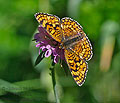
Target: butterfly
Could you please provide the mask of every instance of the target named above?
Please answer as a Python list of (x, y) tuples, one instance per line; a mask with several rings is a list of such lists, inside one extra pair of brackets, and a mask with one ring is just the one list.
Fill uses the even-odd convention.
[(89, 61), (92, 57), (93, 53), (92, 52), (92, 46), (87, 36), (84, 32), (82, 26), (76, 21), (68, 17), (65, 17), (60, 20), (60, 18), (54, 15), (49, 14), (45, 13), (37, 13), (36, 12), (35, 17), (42, 27), (44, 27), (51, 37), (55, 40), (61, 44), (64, 50), (64, 53), (66, 61), (73, 77), (76, 83), (80, 86), (85, 82), (86, 75), (88, 70), (88, 65), (86, 61)]

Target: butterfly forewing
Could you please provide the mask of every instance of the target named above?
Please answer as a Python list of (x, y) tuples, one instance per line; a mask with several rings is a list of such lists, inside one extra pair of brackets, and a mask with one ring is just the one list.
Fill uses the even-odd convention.
[(76, 83), (80, 86), (84, 83), (86, 76), (87, 71), (88, 71), (87, 69), (88, 65), (87, 67), (87, 62), (83, 61), (85, 60), (80, 59), (80, 57), (75, 54), (75, 53), (68, 49), (69, 50), (65, 49), (65, 52), (64, 52), (66, 60), (72, 75)]
[(41, 25), (45, 28), (48, 33), (52, 36), (52, 38), (59, 42), (61, 42), (62, 38), (61, 28), (60, 23), (60, 19), (56, 16), (48, 14), (42, 13), (37, 13), (36, 12), (35, 17), (40, 24)]
[[(70, 18), (66, 17), (64, 18), (62, 18), (61, 21), (61, 26), (64, 39), (64, 40), (68, 39), (77, 35), (83, 31), (82, 28), (82, 26), (76, 21)], [(74, 35), (73, 33), (74, 31)]]

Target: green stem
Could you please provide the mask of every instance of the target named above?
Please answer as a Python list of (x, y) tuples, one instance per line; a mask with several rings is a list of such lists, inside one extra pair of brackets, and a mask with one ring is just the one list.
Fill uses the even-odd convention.
[(56, 101), (56, 103), (60, 103), (60, 101), (58, 95), (56, 84), (55, 76), (55, 72), (54, 65), (51, 69), (50, 67), (51, 72), (52, 80), (54, 93)]

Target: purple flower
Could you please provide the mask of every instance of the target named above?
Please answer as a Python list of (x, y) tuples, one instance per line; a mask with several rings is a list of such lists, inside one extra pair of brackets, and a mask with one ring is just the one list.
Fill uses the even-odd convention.
[(34, 40), (35, 38), (37, 45), (36, 43), (36, 47), (39, 47), (39, 53), (40, 55), (40, 50), (41, 50), (46, 53), (45, 54), (45, 55), (43, 56), (48, 57), (52, 55), (54, 58), (54, 63), (58, 63), (59, 59), (65, 60), (64, 57), (64, 50), (60, 48), (59, 49), (60, 43), (54, 40), (49, 34), (50, 33), (46, 33), (48, 32), (41, 26), (39, 26), (38, 29), (39, 33), (36, 33), (34, 37)]

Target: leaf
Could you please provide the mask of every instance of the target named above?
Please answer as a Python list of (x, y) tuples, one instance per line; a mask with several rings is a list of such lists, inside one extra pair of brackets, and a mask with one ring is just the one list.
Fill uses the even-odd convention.
[[(39, 101), (41, 103), (40, 101), (44, 101), (42, 103), (45, 101), (47, 101), (46, 97), (47, 98), (46, 90), (45, 92), (44, 88), (43, 90), (44, 86), (40, 84), (40, 80), (39, 78), (35, 78), (37, 79), (26, 80), (13, 83), (11, 83), (2, 79), (0, 79), (0, 96), (1, 97), (5, 98), (6, 102), (5, 102), (2, 101), (1, 98), (0, 99), (0, 103), (12, 103), (12, 100), (13, 98), (17, 96), (22, 97), (20, 98), (24, 100), (22, 101), (34, 101), (32, 100), (37, 101)], [(10, 96), (6, 97), (4, 96), (8, 94), (6, 93), (11, 93), (12, 97)], [(9, 97), (11, 102), (8, 102), (7, 101), (8, 101), (10, 100), (8, 99)], [(25, 102), (19, 102), (22, 103), (27, 103)], [(18, 98), (15, 98), (15, 99), (16, 100)], [(32, 103), (34, 102), (29, 102)], [(13, 94), (15, 95), (12, 95)]]
[(67, 64), (63, 59), (62, 62), (62, 66), (65, 72), (66, 76), (68, 76), (68, 74), (69, 68)]
[(35, 78), (37, 79), (26, 80), (24, 81), (14, 82), (16, 83), (11, 83), (7, 81), (0, 79), (0, 96), (3, 95), (4, 95), (8, 92), (15, 94), (22, 92), (31, 91), (29, 90), (38, 89), (42, 89), (43, 88), (42, 85), (40, 85), (39, 79)]
[(31, 40), (34, 41), (36, 41), (36, 39)]
[(35, 66), (39, 64), (45, 56), (44, 57), (44, 53), (43, 50), (37, 58), (35, 62)]

